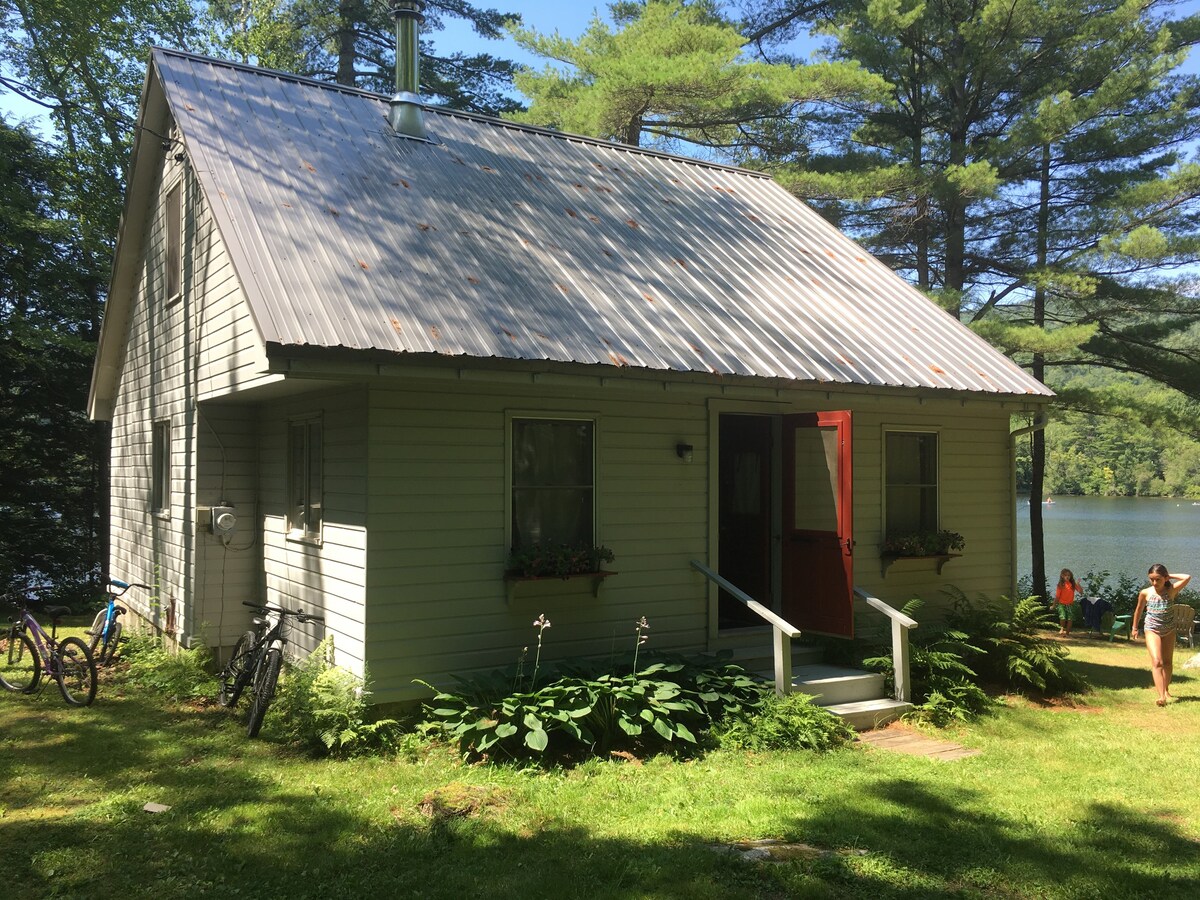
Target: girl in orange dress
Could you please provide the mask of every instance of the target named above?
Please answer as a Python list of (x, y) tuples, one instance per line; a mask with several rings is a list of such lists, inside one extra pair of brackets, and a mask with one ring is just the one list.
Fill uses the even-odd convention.
[(1060, 574), (1060, 578), (1056, 590), (1056, 603), (1060, 620), (1060, 635), (1069, 635), (1073, 621), (1076, 594), (1083, 596), (1085, 592), (1083, 588), (1076, 579), (1071, 570), (1064, 568)]

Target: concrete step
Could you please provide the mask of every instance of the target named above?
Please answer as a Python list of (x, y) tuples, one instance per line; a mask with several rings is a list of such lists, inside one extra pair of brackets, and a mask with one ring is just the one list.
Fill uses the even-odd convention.
[(807, 664), (793, 668), (793, 689), (798, 692), (814, 696), (818, 704), (826, 707), (836, 705), (880, 698), (884, 696), (885, 684), (883, 674), (823, 664)]
[(857, 731), (868, 731), (886, 724), (902, 715), (912, 708), (912, 703), (888, 699), (875, 699), (873, 700), (863, 700), (826, 706), (828, 710), (843, 719), (849, 725)]

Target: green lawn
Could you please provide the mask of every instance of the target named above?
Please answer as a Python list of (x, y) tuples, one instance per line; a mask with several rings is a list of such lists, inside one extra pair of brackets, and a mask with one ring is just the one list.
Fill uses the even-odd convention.
[[(855, 746), (829, 755), (715, 753), (697, 761), (596, 762), (568, 772), (535, 773), (485, 766), (461, 766), (448, 751), (332, 762), (307, 759), (271, 741), (270, 714), (261, 741), (247, 741), (235, 716), (214, 706), (165, 704), (149, 694), (105, 680), (93, 708), (67, 709), (52, 685), (39, 698), (0, 694), (0, 851), (8, 900), (49, 896), (128, 897), (340, 897), (356, 891), (384, 897), (776, 898), (785, 897), (1198, 897), (1200, 886), (1200, 670), (1179, 671), (1170, 707), (1155, 708), (1142, 647), (1076, 637), (1072, 657), (1097, 688), (1075, 708), (1045, 707), (1012, 697), (993, 715), (948, 737), (983, 751), (978, 757), (944, 763)], [(708, 850), (713, 843), (777, 837), (841, 852), (783, 863), (747, 863)], [(475, 811), (463, 818), (431, 817), (421, 811), (422, 799), (439, 788), (444, 796), (472, 799)], [(167, 813), (145, 813), (146, 802), (168, 804)]]

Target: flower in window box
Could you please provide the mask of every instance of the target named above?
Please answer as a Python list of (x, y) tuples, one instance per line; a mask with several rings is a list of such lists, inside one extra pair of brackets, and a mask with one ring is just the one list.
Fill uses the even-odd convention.
[(953, 551), (960, 551), (965, 548), (965, 539), (960, 533), (946, 530), (939, 531), (923, 531), (887, 538), (882, 545), (882, 552), (888, 555), (904, 557), (935, 556), (945, 555)]
[(545, 542), (512, 550), (507, 563), (508, 573), (523, 577), (558, 577), (565, 578), (575, 575), (594, 573), (600, 571), (602, 563), (614, 561), (614, 554), (610, 549), (602, 546), (574, 546)]

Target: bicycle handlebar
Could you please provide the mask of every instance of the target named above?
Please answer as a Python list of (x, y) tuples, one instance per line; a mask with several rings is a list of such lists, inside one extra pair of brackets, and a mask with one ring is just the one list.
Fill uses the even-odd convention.
[(263, 604), (250, 601), (242, 601), (242, 605), (258, 610), (265, 613), (270, 612), (297, 618), (300, 622), (305, 623), (312, 621), (320, 622), (324, 622), (324, 616), (306, 613), (302, 610), (290, 610), (269, 604)]
[(107, 584), (112, 587), (116, 587), (121, 589), (120, 593), (122, 594), (131, 588), (137, 588), (146, 590), (150, 590), (150, 586), (138, 583), (130, 583), (116, 578), (110, 577)]

